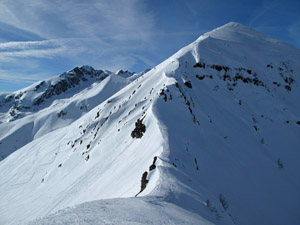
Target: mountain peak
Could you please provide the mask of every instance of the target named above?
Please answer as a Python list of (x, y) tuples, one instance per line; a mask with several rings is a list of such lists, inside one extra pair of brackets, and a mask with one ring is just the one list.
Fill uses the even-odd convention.
[(280, 51), (283, 50), (289, 54), (298, 54), (298, 49), (291, 45), (280, 40), (274, 38), (245, 25), (235, 22), (229, 22), (200, 36), (197, 40), (198, 42), (205, 39), (210, 38), (246, 44), (246, 45), (251, 44), (265, 48), (269, 48)]
[(266, 35), (261, 33), (249, 27), (239, 23), (235, 22), (230, 22), (223, 25), (221, 26), (208, 32), (201, 36), (207, 37), (211, 37), (219, 39), (226, 39), (235, 37), (238, 35), (248, 36), (255, 37), (265, 38), (268, 36)]
[(222, 26), (222, 27), (226, 27), (241, 28), (241, 27), (244, 28), (242, 27), (246, 28), (244, 27), (248, 28), (248, 27), (244, 25), (237, 22), (236, 22), (230, 21), (232, 22), (229, 22)]
[(247, 30), (249, 32), (253, 32), (253, 31), (258, 33), (258, 32), (251, 28), (247, 26), (240, 23), (234, 22), (229, 22), (225, 24), (212, 30), (213, 31), (221, 30), (232, 31), (245, 31)]

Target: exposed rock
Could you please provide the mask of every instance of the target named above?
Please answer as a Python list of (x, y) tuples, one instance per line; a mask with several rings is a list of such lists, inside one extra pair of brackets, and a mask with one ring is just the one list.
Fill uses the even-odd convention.
[(148, 172), (145, 171), (142, 176), (141, 181), (141, 188), (140, 192), (135, 195), (135, 197), (139, 194), (146, 188), (147, 184), (149, 181), (148, 179), (147, 181), (147, 178)]
[(132, 138), (141, 138), (145, 132), (146, 130), (146, 126), (142, 123), (143, 121), (143, 119), (140, 120), (139, 118), (135, 124), (135, 129), (133, 130), (131, 134)]
[(153, 160), (153, 162), (151, 166), (149, 167), (149, 171), (154, 170), (156, 167), (155, 162), (156, 164), (157, 156), (155, 156)]
[(189, 88), (193, 88), (192, 87), (191, 81), (188, 81), (184, 82), (184, 84), (185, 85)]
[(205, 63), (198, 63), (200, 62), (196, 63), (193, 67), (195, 68), (199, 67), (200, 68), (204, 68), (205, 70)]

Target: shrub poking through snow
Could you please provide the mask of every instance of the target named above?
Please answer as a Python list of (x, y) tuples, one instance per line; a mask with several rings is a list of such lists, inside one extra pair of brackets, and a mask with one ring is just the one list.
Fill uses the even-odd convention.
[(135, 127), (133, 131), (131, 133), (132, 138), (141, 138), (145, 132), (146, 130), (146, 126), (142, 123), (144, 118), (140, 120), (139, 118), (135, 124)]

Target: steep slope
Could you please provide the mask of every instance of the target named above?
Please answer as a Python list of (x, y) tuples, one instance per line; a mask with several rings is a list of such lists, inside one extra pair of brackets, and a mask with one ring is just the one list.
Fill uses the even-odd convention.
[[(98, 199), (135, 196), (141, 189), (141, 177), (151, 164), (155, 155), (159, 155), (162, 151), (164, 142), (150, 104), (158, 95), (162, 87), (155, 84), (163, 84), (167, 78), (163, 75), (159, 79), (155, 76), (142, 76), (129, 85), (70, 125), (45, 135), (31, 142), (8, 157), (1, 162), (1, 174), (8, 173), (1, 180), (1, 199), (11, 199), (8, 206), (4, 200), (1, 204), (1, 218), (5, 218), (5, 222), (9, 221), (13, 223), (29, 220), (69, 206), (91, 200)], [(146, 124), (146, 134), (141, 138), (132, 138), (131, 134), (138, 119), (142, 119), (142, 124)], [(152, 174), (153, 179), (148, 184), (148, 189), (141, 194), (149, 193), (156, 183), (158, 176), (157, 172)], [(153, 89), (149, 87), (141, 87), (144, 82), (153, 85)], [(20, 212), (17, 216), (13, 213), (16, 209)]]
[(116, 92), (141, 75), (128, 72), (120, 71), (116, 74), (109, 71), (95, 70), (92, 67), (84, 66), (79, 68), (75, 68), (56, 77), (34, 84), (29, 87), (13, 93), (4, 93), (0, 95), (0, 127), (1, 131), (0, 136), (1, 149), (0, 154), (0, 160), (6, 157), (13, 152), (33, 140), (59, 128), (63, 127), (70, 124)]
[(12, 121), (23, 117), (36, 111), (43, 109), (52, 104), (53, 101), (58, 99), (71, 97), (75, 93), (79, 92), (84, 89), (88, 87), (96, 81), (100, 81), (103, 80), (111, 74), (113, 73), (109, 71), (95, 70), (91, 67), (87, 66), (84, 66), (79, 68), (77, 67), (56, 77), (51, 78), (34, 84), (28, 87), (16, 92), (12, 93), (1, 93), (0, 98), (1, 119), (1, 123), (8, 121)]
[[(3, 223), (12, 224), (31, 220), (77, 204), (84, 203), (73, 209), (67, 209), (32, 224), (53, 224), (65, 215), (78, 215), (84, 217), (84, 212), (89, 212), (95, 224), (94, 215), (101, 216), (102, 223), (125, 222), (122, 224), (162, 223), (209, 224), (294, 224), (299, 221), (300, 197), (300, 151), (300, 117), (299, 112), (300, 52), (295, 48), (237, 23), (229, 23), (204, 35), (112, 96), (70, 125), (47, 134), (31, 142), (9, 156), (0, 163), (0, 217)], [(156, 222), (148, 220), (151, 212), (158, 214), (165, 211), (167, 216), (157, 215)], [(112, 221), (111, 214), (113, 209), (121, 216), (120, 220)], [(132, 205), (141, 206), (142, 211), (129, 211)], [(64, 223), (74, 224), (77, 217), (71, 216)], [(170, 219), (170, 213), (182, 215), (176, 219)], [(129, 198), (136, 196), (140, 199)], [(100, 201), (85, 203), (93, 200)]]
[[(173, 74), (172, 68), (167, 74), (177, 78), (178, 85), (167, 87), (169, 91), (165, 93), (166, 102), (159, 102), (157, 113), (158, 119), (164, 123), (168, 134), (170, 151), (168, 158), (177, 169), (161, 173), (177, 180), (191, 189), (199, 192), (198, 212), (203, 216), (203, 201), (221, 225), (226, 223), (223, 219), (227, 218), (236, 224), (296, 224), (299, 218), (300, 181), (299, 149), (300, 143), (299, 109), (300, 111), (299, 96), (300, 52), (295, 48), (257, 33), (250, 29), (238, 24), (231, 23), (204, 35), (195, 42), (170, 58), (170, 63), (179, 64)], [(186, 197), (181, 191), (174, 189), (175, 195), (184, 196), (178, 201), (182, 203)], [(187, 104), (185, 109), (178, 109), (179, 102)], [(180, 179), (177, 170), (184, 174)]]

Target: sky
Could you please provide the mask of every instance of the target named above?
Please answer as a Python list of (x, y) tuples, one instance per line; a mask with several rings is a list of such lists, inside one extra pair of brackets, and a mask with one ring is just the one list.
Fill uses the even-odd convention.
[(182, 48), (195, 40), (202, 34), (232, 21), (240, 23), (295, 46), (300, 50), (300, 0), (266, 0), (262, 1), (250, 0), (147, 0), (19, 0), (0, 0), (0, 92), (11, 92), (28, 86), (34, 82), (56, 76), (77, 66), (89, 65), (97, 69), (105, 69), (113, 71), (120, 69), (139, 72), (155, 66)]

